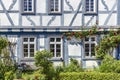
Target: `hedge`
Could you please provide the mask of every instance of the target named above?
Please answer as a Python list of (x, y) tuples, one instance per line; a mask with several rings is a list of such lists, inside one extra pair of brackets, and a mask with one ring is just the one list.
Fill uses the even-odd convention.
[(80, 73), (74, 72), (70, 72), (72, 73), (66, 72), (68, 73), (60, 73), (59, 77), (60, 79), (61, 80), (120, 80), (120, 74), (114, 73), (106, 73), (92, 72), (78, 72)]

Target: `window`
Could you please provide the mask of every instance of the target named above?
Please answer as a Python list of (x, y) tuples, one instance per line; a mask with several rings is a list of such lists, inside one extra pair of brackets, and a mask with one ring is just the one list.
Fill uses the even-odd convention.
[(21, 4), (22, 2), (21, 7), (22, 14), (34, 14), (35, 12), (35, 0), (21, 0), (22, 1)]
[(94, 49), (97, 42), (96, 41), (96, 37), (92, 37), (94, 36), (90, 37), (86, 37), (84, 40), (84, 57), (86, 58), (90, 58), (95, 57), (95, 50)]
[(97, 0), (85, 0), (85, 14), (97, 14)]
[(54, 38), (50, 38), (50, 50), (53, 54), (53, 57), (62, 57), (62, 44), (61, 46), (62, 42), (61, 38), (56, 37), (58, 38), (56, 38), (52, 37)]
[(61, 5), (62, 1), (63, 0), (49, 0), (49, 7), (48, 5), (49, 14), (61, 14), (62, 8), (61, 7), (62, 3)]
[(25, 37), (24, 39), (23, 37), (23, 54), (24, 58), (29, 58), (34, 57), (35, 49), (35, 41), (36, 43), (35, 38), (30, 37), (29, 39), (29, 37)]

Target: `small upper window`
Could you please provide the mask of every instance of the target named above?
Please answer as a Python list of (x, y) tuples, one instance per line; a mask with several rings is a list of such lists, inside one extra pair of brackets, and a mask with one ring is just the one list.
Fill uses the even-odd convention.
[(97, 14), (97, 0), (85, 0), (85, 14)]
[(22, 14), (35, 14), (35, 0), (20, 0), (22, 1), (21, 4), (21, 10)]
[(62, 10), (61, 4), (62, 2), (62, 0), (49, 0), (49, 7), (48, 5), (49, 14), (61, 14)]

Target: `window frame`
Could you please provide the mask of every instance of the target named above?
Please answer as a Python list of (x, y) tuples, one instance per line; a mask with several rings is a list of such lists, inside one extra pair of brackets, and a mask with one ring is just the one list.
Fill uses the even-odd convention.
[[(87, 40), (86, 42), (84, 37), (84, 58), (95, 58), (96, 55), (96, 52), (94, 56), (92, 56), (92, 50), (91, 52), (92, 47), (91, 49), (91, 44), (94, 44), (96, 47), (97, 43), (97, 37), (95, 36), (90, 36), (85, 38), (88, 38), (88, 42)], [(85, 45), (85, 44), (89, 44), (89, 51), (88, 54), (89, 52), (88, 56), (86, 56)], [(96, 39), (93, 41), (90, 39), (92, 38)]]
[[(88, 10), (90, 11), (86, 11), (87, 6), (86, 5), (86, 0), (84, 2), (84, 9), (85, 7), (84, 11), (84, 15), (97, 15), (98, 13), (98, 0), (93, 0), (94, 2), (94, 6), (92, 7), (94, 7), (93, 10), (93, 11)], [(89, 2), (89, 10), (90, 8), (91, 10), (90, 6), (91, 7)], [(88, 0), (90, 1), (92, 0)]]
[[(36, 0), (32, 0), (32, 11), (27, 11), (29, 10), (25, 11), (24, 10), (24, 0), (21, 0), (20, 9), (21, 7), (21, 14), (24, 15), (34, 15), (36, 12)], [(27, 1), (28, 1), (29, 0), (27, 0)], [(28, 5), (28, 2), (27, 3)]]
[[(48, 2), (48, 13), (49, 15), (54, 15), (55, 13), (56, 15), (61, 15), (62, 14), (62, 0), (58, 0), (58, 11), (55, 11), (55, 10), (51, 11), (51, 0), (49, 0), (49, 2)], [(55, 6), (55, 2), (54, 2), (54, 6)], [(55, 0), (54, 0), (55, 1)], [(55, 7), (54, 8), (55, 8)]]
[[(49, 37), (49, 51), (50, 49), (50, 44), (54, 44), (55, 48), (54, 46), (54, 52), (56, 53), (52, 53), (55, 55), (51, 58), (54, 59), (59, 59), (63, 58), (63, 44), (62, 44), (63, 42), (62, 38), (57, 36), (55, 37), (56, 36), (52, 37), (53, 36)], [(56, 51), (57, 50), (56, 47), (57, 44), (60, 44), (61, 46), (60, 45), (60, 50), (61, 54), (60, 52), (60, 57), (57, 57), (56, 54), (57, 54)], [(53, 42), (51, 42), (50, 39), (53, 38), (56, 40)], [(57, 37), (58, 38), (60, 38), (60, 42), (56, 42)]]
[[(34, 58), (36, 50), (36, 37), (31, 36), (29, 37), (22, 37), (22, 47), (23, 45), (22, 50), (22, 54), (23, 52), (22, 57), (25, 59), (29, 59)], [(30, 55), (30, 44), (34, 44), (34, 56), (32, 58)], [(26, 58), (24, 55), (24, 44), (27, 44), (28, 46), (27, 50), (28, 48), (28, 56)], [(34, 42), (30, 42), (30, 38), (34, 38)], [(26, 42), (24, 42), (24, 38), (27, 38), (29, 40)]]

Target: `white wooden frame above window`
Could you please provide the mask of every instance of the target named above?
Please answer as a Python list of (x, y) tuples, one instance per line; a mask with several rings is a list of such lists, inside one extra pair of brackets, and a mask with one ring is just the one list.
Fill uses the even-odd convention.
[(21, 6), (20, 4), (21, 10), (21, 14), (27, 14), (25, 15), (31, 14), (35, 14), (36, 9), (35, 11), (36, 7), (35, 4), (36, 6), (36, 0), (21, 0)]
[(84, 6), (85, 4), (84, 10), (84, 14), (97, 14), (98, 12), (98, 0), (85, 0), (84, 4), (85, 2)]
[(48, 3), (48, 14), (62, 14), (62, 0), (49, 0)]

